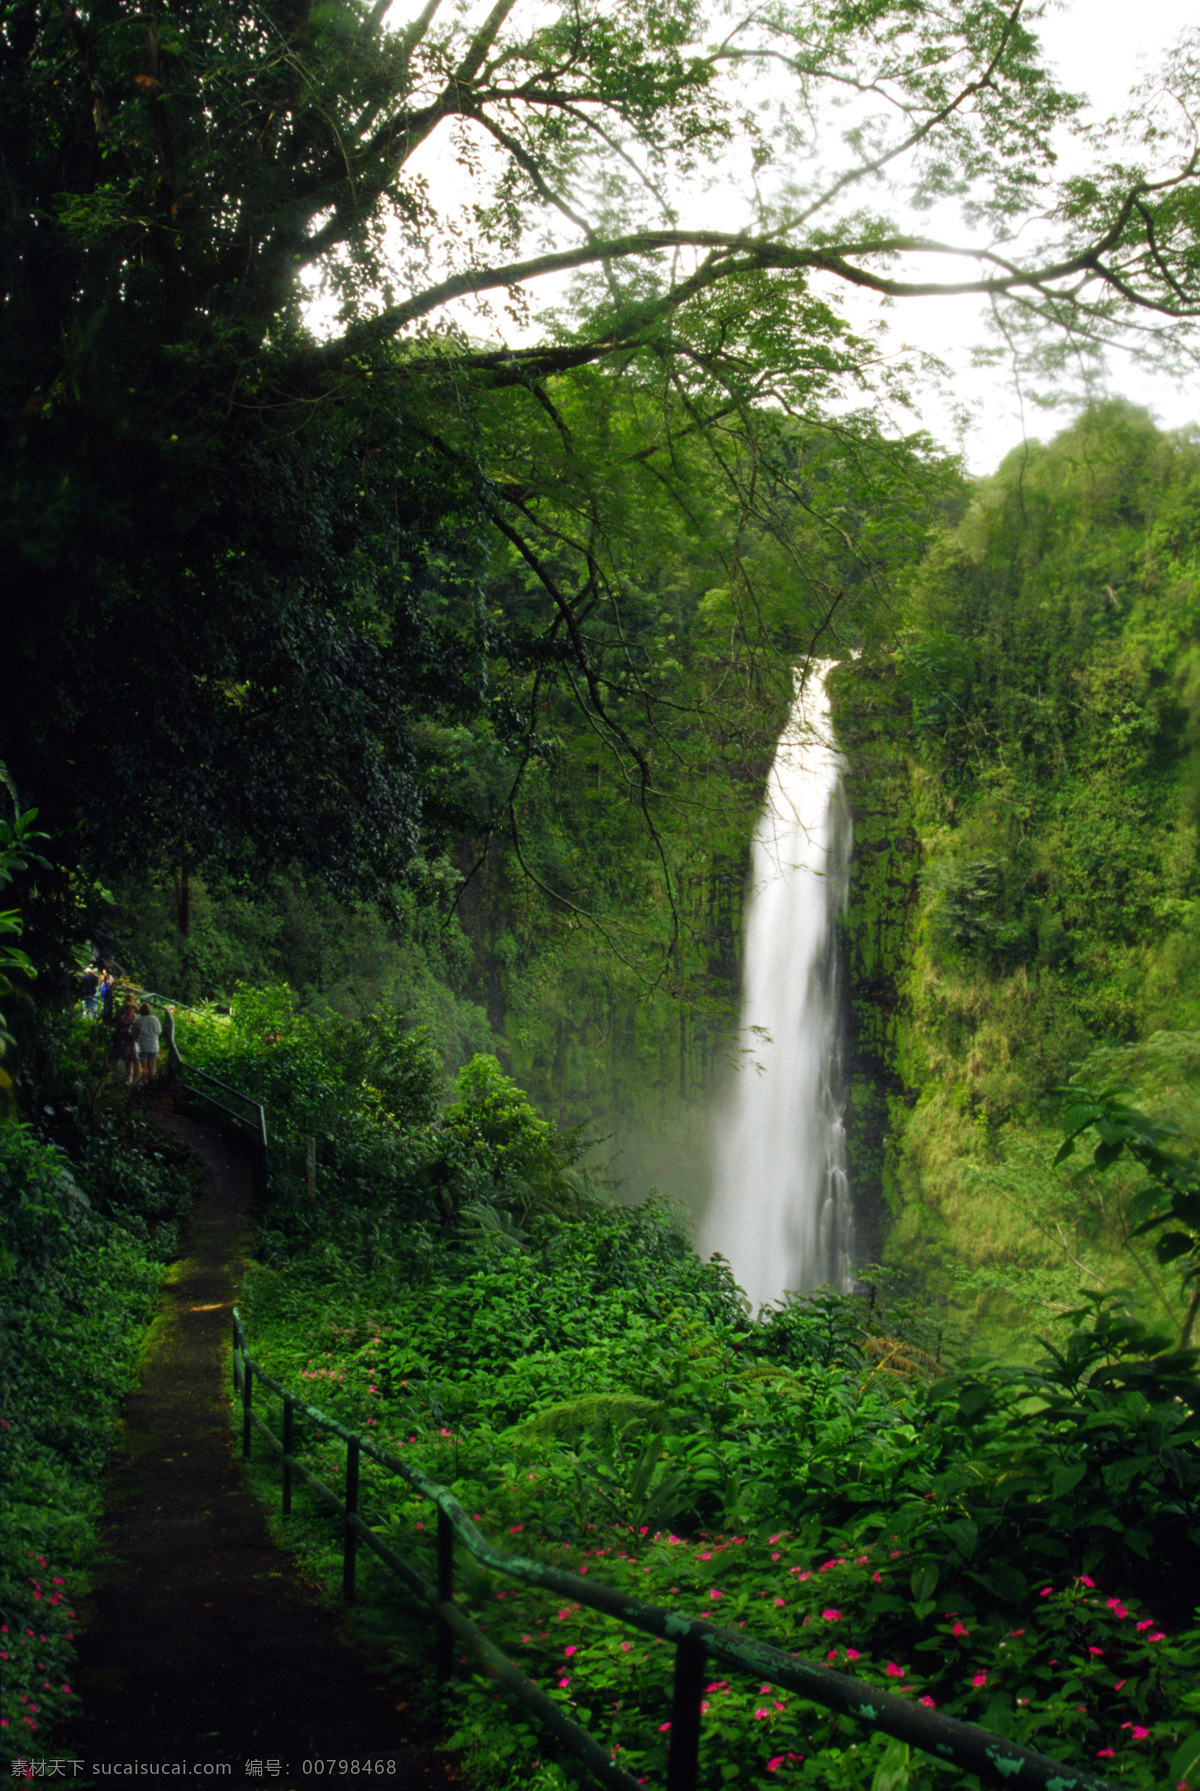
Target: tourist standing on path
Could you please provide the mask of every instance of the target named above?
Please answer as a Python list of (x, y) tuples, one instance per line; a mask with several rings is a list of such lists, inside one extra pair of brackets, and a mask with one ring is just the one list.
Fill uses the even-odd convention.
[(128, 999), (121, 1011), (115, 1023), (113, 1054), (117, 1079), (121, 1079), (123, 1069), (126, 1085), (131, 1087), (138, 1078), (138, 1047), (134, 1037), (133, 1028), (137, 1016), (133, 1000)]
[(132, 1024), (131, 1030), (138, 1052), (138, 1069), (143, 1087), (153, 1081), (156, 1068), (162, 1024), (152, 1012), (148, 1003), (143, 1001)]
[(111, 1023), (113, 1018), (113, 999), (115, 980), (107, 964), (101, 964), (100, 969), (100, 980), (99, 989), (102, 1017), (106, 1023)]
[(90, 964), (82, 973), (80, 984), (84, 1017), (94, 1020), (97, 1016), (97, 992), (100, 985), (100, 973)]

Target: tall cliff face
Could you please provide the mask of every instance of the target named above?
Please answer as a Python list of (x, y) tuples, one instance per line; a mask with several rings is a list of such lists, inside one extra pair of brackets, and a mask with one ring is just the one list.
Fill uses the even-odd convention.
[(847, 1128), (850, 1175), (865, 1257), (877, 1260), (900, 1212), (901, 1197), (897, 1179), (897, 1152), (919, 1078), (903, 1069), (913, 1045), (910, 990), (914, 930), (918, 919), (920, 850), (913, 817), (911, 768), (903, 750), (904, 719), (896, 681), (886, 663), (855, 661), (843, 667), (830, 683), (838, 739), (847, 757), (846, 792), (853, 820), (853, 848), (849, 902), (842, 927), (843, 985), (847, 992)]
[(1056, 1089), (1073, 1077), (1120, 1079), (1163, 1111), (1189, 1112), (1200, 992), (1200, 436), (1161, 436), (1141, 414), (1111, 405), (981, 484), (961, 524), (936, 541), (896, 607), (896, 633), (841, 669), (834, 686), (839, 739), (850, 760), (856, 844), (845, 939), (853, 1034), (852, 1159), (860, 1202), (876, 1215), (880, 1253), (936, 1291), (975, 1303), (994, 1319), (1071, 1303), (1081, 1285), (1137, 1284), (1148, 1303), (1172, 1301), (1130, 1239), (1124, 1182), (1070, 1181), (1050, 1167), (1058, 1137)]

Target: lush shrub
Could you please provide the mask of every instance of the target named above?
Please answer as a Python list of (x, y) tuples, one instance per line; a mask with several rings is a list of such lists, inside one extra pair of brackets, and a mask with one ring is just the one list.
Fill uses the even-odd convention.
[[(86, 1584), (100, 1499), (99, 1480), (108, 1457), (115, 1411), (132, 1378), (137, 1353), (163, 1272), (126, 1225), (101, 1215), (59, 1149), (36, 1142), (28, 1127), (11, 1124), (0, 1126), (0, 1388), (5, 1462), (0, 1517), (0, 1623), (4, 1628), (3, 1729), (25, 1755), (38, 1758), (47, 1728), (70, 1709), (73, 1606)], [(171, 1204), (177, 1190), (144, 1182), (143, 1204)]]
[[(270, 1263), (250, 1279), (248, 1310), (254, 1351), (300, 1394), (446, 1482), (495, 1535), (638, 1592), (824, 1659), (1116, 1780), (1150, 1787), (1181, 1759), (1198, 1696), (1188, 1675), (1200, 1553), (1200, 1462), (1194, 1361), (1111, 1299), (1084, 1299), (1062, 1320), (1033, 1365), (960, 1358), (936, 1317), (890, 1298), (883, 1278), (852, 1299), (827, 1291), (790, 1299), (754, 1322), (723, 1263), (700, 1263), (676, 1214), (659, 1201), (620, 1209), (571, 1179), (568, 1150), (493, 1060), (474, 1060), (437, 1118), (418, 1103), (390, 1112), (370, 1078), (376, 1037), (353, 1043), (268, 996), (251, 996), (225, 1027), (209, 1026), (210, 1062), (286, 1110), (290, 1136), (323, 1117), (327, 1152), (349, 1177), (310, 1205), (285, 1181), (268, 1212)], [(641, 1774), (662, 1773), (671, 1657), (577, 1609), (559, 1610), (463, 1567), (462, 1596), (494, 1635)], [(793, 1699), (714, 1677), (707, 1704), (702, 1784), (804, 1782), (835, 1787), (934, 1783), (940, 1771)], [(467, 1680), (456, 1689), (459, 1728), (489, 1786), (566, 1783), (556, 1752), (519, 1719), (498, 1724), (487, 1687)], [(367, 1469), (363, 1494), (373, 1522), (405, 1551), (428, 1555), (428, 1518), (389, 1477)], [(331, 1484), (341, 1478), (341, 1447), (311, 1418), (298, 1428), (302, 1455)]]
[[(937, 1377), (920, 1343), (903, 1337), (903, 1313), (824, 1293), (751, 1325), (723, 1272), (649, 1241), (671, 1236), (666, 1216), (650, 1207), (555, 1227), (555, 1254), (510, 1250), (482, 1240), (433, 1265), (423, 1285), (378, 1307), (344, 1281), (338, 1302), (291, 1272), (256, 1276), (250, 1298), (253, 1345), (291, 1386), (446, 1482), (495, 1536), (634, 1592), (825, 1660), (1124, 1783), (1157, 1785), (1189, 1734), (1200, 1705), (1190, 1671), (1200, 1633), (1186, 1628), (1199, 1530), (1195, 1384), (1188, 1361), (1104, 1303), (1080, 1308), (1067, 1336), (1032, 1370), (975, 1361)], [(462, 1594), (495, 1639), (652, 1783), (663, 1770), (671, 1653), (574, 1606), (566, 1608), (464, 1568)], [(701, 1783), (867, 1785), (890, 1746), (787, 1695), (726, 1680), (722, 1669), (709, 1691)], [(485, 1683), (459, 1685), (460, 1739), (477, 1750), (489, 1786), (566, 1783), (549, 1742), (517, 1719), (499, 1724)], [(372, 1470), (364, 1493), (378, 1525), (404, 1553), (427, 1549), (429, 1511)], [(340, 1448), (309, 1423), (302, 1427), (307, 1458), (332, 1484), (341, 1471)], [(938, 1783), (938, 1768), (913, 1758), (895, 1783)]]

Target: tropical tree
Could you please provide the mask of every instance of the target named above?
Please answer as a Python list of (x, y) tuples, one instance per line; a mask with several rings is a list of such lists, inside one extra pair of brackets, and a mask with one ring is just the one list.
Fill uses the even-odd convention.
[[(1015, 346), (1131, 340), (1151, 354), (1189, 353), (1200, 291), (1194, 51), (1182, 48), (1120, 145), (1094, 142), (1091, 175), (1054, 184), (1054, 137), (1078, 108), (1045, 74), (1025, 0), (953, 0), (944, 7), (840, 0), (709, 17), (692, 0), (568, 3), (525, 16), (513, 0), (443, 16), (439, 0), (396, 27), (385, 3), (12, 0), (0, 21), (6, 423), (3, 540), (15, 601), (5, 640), (9, 690), (0, 743), (20, 787), (92, 870), (147, 860), (176, 866), (183, 915), (189, 865), (303, 863), (343, 890), (382, 890), (412, 864), (423, 836), (463, 821), (456, 780), (462, 728), (519, 767), (538, 729), (540, 678), (566, 689), (648, 817), (655, 796), (655, 743), (668, 725), (680, 660), (661, 630), (627, 631), (628, 570), (653, 486), (699, 531), (716, 524), (727, 559), (733, 660), (802, 652), (847, 611), (844, 580), (809, 576), (780, 521), (802, 515), (858, 568), (872, 569), (875, 524), (846, 529), (842, 492), (873, 484), (876, 514), (901, 511), (915, 460), (891, 447), (870, 411), (905, 397), (908, 377), (844, 302), (851, 291), (900, 300), (974, 291), (990, 302)], [(513, 347), (480, 340), (454, 303), (496, 295), (526, 324), (539, 279), (574, 274), (572, 306)], [(741, 549), (767, 537), (801, 595), (783, 618)], [(951, 198), (967, 233), (951, 243), (913, 233), (911, 217)], [(436, 155), (459, 166), (469, 197), (447, 203), (434, 181)], [(313, 324), (304, 300), (323, 282), (330, 327)], [(947, 254), (964, 262), (965, 278), (940, 279)]]

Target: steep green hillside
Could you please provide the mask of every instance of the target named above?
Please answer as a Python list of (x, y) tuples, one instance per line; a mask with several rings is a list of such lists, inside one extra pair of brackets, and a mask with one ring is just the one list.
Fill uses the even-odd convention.
[(1127, 1083), (1138, 1102), (1189, 1127), (1196, 1110), (1200, 1028), (1200, 435), (1161, 435), (1144, 414), (1116, 402), (1097, 409), (1050, 443), (1013, 453), (908, 580), (895, 628), (837, 676), (839, 725), (852, 757), (857, 850), (848, 942), (854, 993), (856, 1158), (860, 1186), (884, 1209), (887, 1257), (921, 1271), (942, 1292), (988, 1293), (984, 1310), (1010, 1323), (1009, 1292), (1036, 1311), (1070, 1298), (1078, 1284), (1127, 1285), (1179, 1316), (1150, 1259), (1129, 1242), (1124, 1205), (1136, 1178), (1104, 1184), (1052, 1172), (1054, 1089), (1076, 1074), (1096, 1085)]
[[(615, 478), (594, 546), (616, 610), (597, 637), (594, 671), (604, 688), (605, 724), (588, 717), (571, 676), (534, 641), (534, 575), (515, 548), (501, 545), (490, 560), (484, 595), (496, 639), (495, 698), (488, 720), (457, 727), (426, 721), (415, 732), (442, 814), (386, 909), (366, 901), (347, 908), (296, 865), (266, 878), (190, 876), (186, 905), (179, 882), (124, 886), (98, 922), (118, 958), (135, 964), (147, 985), (185, 998), (227, 997), (237, 982), (288, 981), (306, 1005), (364, 1018), (378, 1003), (429, 1032), (451, 1071), (475, 1051), (492, 1051), (558, 1121), (608, 1138), (614, 1176), (638, 1194), (652, 1181), (692, 1202), (704, 1177), (710, 1103), (723, 1078), (733, 1037), (743, 896), (749, 842), (797, 664), (852, 647), (865, 637), (892, 581), (923, 552), (930, 529), (963, 502), (958, 473), (923, 440), (889, 444), (864, 420), (833, 432), (755, 410), (718, 469), (687, 439), (674, 446), (673, 487), (636, 454)], [(600, 462), (652, 427), (636, 394), (601, 382), (588, 406), (568, 410), (575, 449)], [(525, 424), (538, 455), (551, 455), (545, 501), (565, 539), (585, 509), (575, 458)]]

